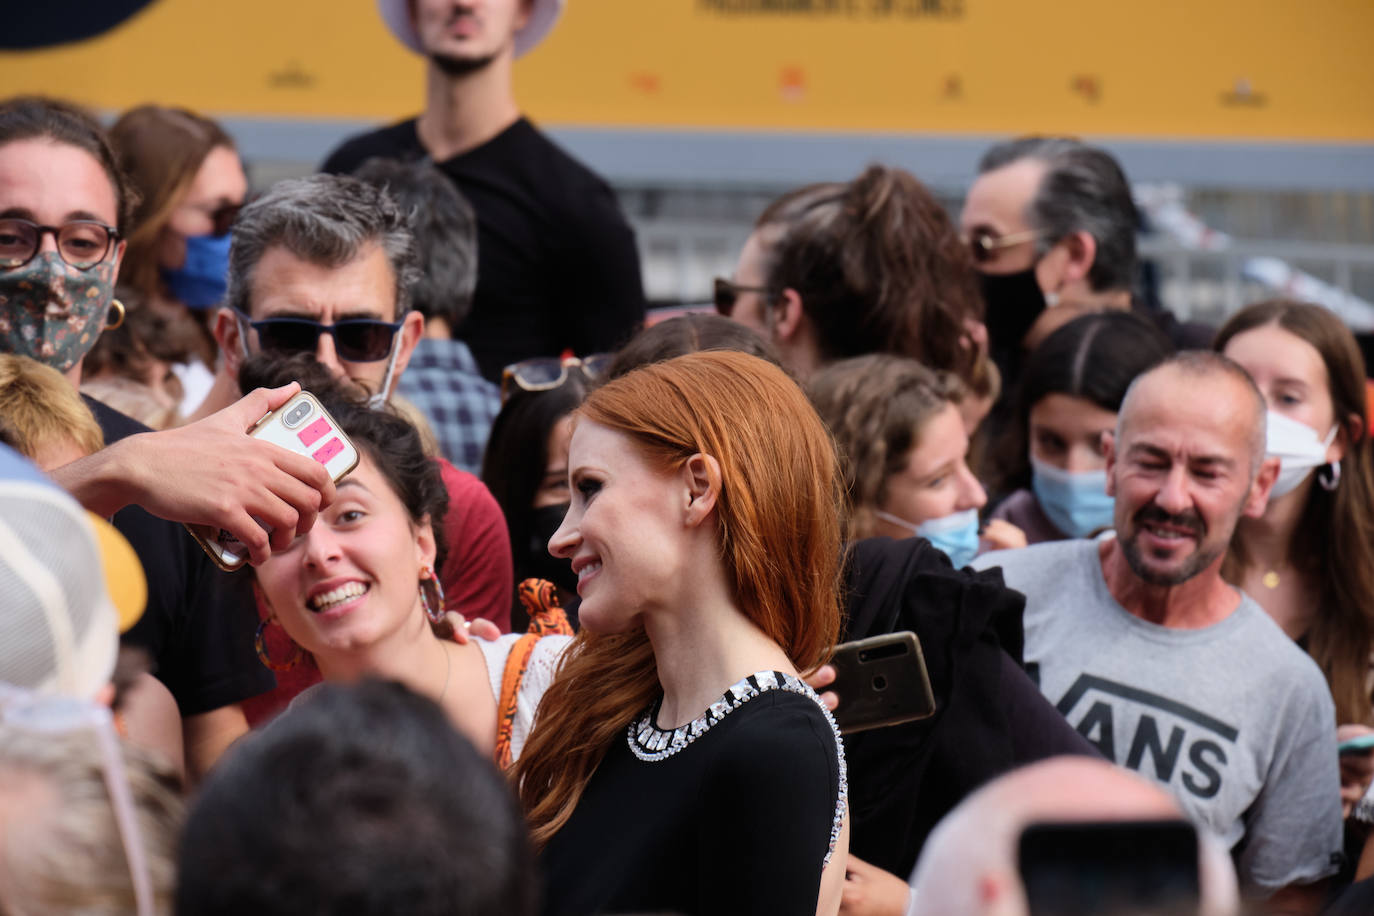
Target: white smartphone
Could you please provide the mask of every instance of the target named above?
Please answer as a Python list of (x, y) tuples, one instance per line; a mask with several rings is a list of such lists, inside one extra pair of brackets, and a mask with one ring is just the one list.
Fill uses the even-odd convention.
[[(302, 390), (276, 410), (266, 415), (249, 430), (248, 434), (312, 459), (324, 465), (336, 483), (353, 470), (359, 462), (359, 453), (332, 417), (314, 396)], [(187, 528), (216, 565), (227, 571), (236, 571), (248, 561), (248, 548), (229, 531), (198, 524), (186, 524)]]

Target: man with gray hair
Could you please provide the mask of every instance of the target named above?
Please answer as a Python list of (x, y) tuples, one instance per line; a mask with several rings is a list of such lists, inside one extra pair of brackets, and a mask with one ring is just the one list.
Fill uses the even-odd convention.
[[(995, 359), (1012, 378), (1021, 348), (1031, 349), (1057, 327), (1084, 313), (1109, 309), (1130, 310), (1138, 271), (1136, 240), (1139, 219), (1128, 180), (1118, 162), (1105, 150), (1063, 137), (1025, 137), (994, 146), (984, 154), (966, 198), (959, 222), (980, 276), (987, 308), (986, 323)], [(1170, 313), (1161, 311), (1150, 315), (1180, 348), (1208, 346), (1211, 330), (1178, 323)]]
[(1108, 494), (1114, 497), (1114, 538), (1052, 542), (980, 556), (975, 567), (1001, 567), (1008, 585), (1026, 594), (1024, 658), (1044, 694), (1105, 757), (1166, 786), (1189, 816), (1214, 830), (1236, 853), (1242, 883), (1252, 894), (1311, 894), (1339, 866), (1342, 832), (1333, 704), (1320, 670), (1253, 600), (1222, 580), (1221, 569), (1237, 520), (1262, 514), (1279, 467), (1264, 455), (1266, 403), (1244, 369), (1219, 354), (1186, 351), (1136, 379), (1122, 404), (1115, 434), (1104, 434)]
[[(263, 352), (309, 354), (338, 379), (349, 381), (377, 407), (386, 404), (424, 332), (424, 317), (412, 308), (413, 292), (420, 277), (419, 258), (408, 215), (384, 189), (348, 176), (317, 175), (280, 182), (242, 210), (234, 226), (225, 306), (215, 316), (214, 333), (222, 354), (214, 386), (201, 410), (212, 412), (239, 398), (239, 373), (247, 356)], [(491, 621), (504, 632), (508, 627), (514, 584), (508, 532), (500, 509), (486, 487), (473, 475), (438, 458), (450, 499), (449, 511), (442, 522), (449, 551), (439, 576), (448, 610)], [(258, 708), (263, 714), (283, 695)]]
[(225, 305), (216, 315), (213, 330), (222, 355), (214, 386), (195, 416), (211, 413), (239, 398), (238, 372), (246, 355), (259, 351), (308, 352), (338, 377), (351, 381), (380, 404), (387, 401), (395, 379), (406, 367), (423, 331), (423, 317), (411, 309), (412, 288), (419, 275), (418, 256), (406, 215), (384, 191), (351, 177), (316, 176), (279, 182), (268, 193), (243, 209), (235, 223)]

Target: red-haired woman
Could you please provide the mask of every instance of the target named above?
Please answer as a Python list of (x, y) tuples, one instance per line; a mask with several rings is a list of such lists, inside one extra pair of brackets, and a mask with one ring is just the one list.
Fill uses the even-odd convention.
[(744, 353), (700, 352), (644, 367), (595, 390), (580, 410), (570, 449), (571, 509), (550, 544), (577, 572), (583, 626), (543, 700), (515, 774), (546, 871), (547, 914), (635, 911), (836, 913), (847, 850), (845, 775), (841, 742), (829, 713), (797, 673), (818, 665), (839, 634), (840, 507), (842, 486), (832, 443), (800, 389), (777, 367)]

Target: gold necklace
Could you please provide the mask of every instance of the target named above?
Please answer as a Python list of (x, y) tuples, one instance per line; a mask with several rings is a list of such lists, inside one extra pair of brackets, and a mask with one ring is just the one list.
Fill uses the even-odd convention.
[(1262, 576), (1261, 581), (1264, 586), (1269, 589), (1276, 589), (1280, 583), (1280, 576), (1276, 570), (1270, 569)]

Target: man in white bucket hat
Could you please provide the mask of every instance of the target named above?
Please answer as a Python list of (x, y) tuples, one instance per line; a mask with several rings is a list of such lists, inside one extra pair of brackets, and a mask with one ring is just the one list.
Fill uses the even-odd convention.
[(451, 179), (475, 208), (478, 228), (478, 278), (471, 312), (461, 327), (446, 329), (468, 344), (483, 376), (498, 382), (504, 366), (530, 357), (557, 356), (568, 350), (583, 355), (615, 349), (642, 323), (645, 304), (634, 237), (608, 184), (557, 146), (520, 113), (512, 88), (512, 61), (535, 47), (554, 26), (565, 0), (377, 0), (382, 19), (401, 44), (427, 58), (425, 107), (420, 116), (349, 139), (327, 158), (322, 169), (334, 173), (351, 172), (369, 158), (430, 159)]

